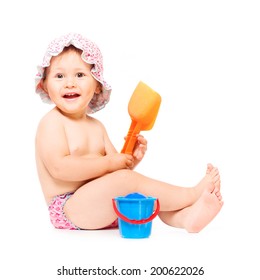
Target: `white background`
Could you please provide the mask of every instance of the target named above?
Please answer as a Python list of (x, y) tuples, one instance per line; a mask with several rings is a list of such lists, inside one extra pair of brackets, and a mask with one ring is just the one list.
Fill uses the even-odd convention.
[[(3, 279), (105, 279), (109, 277), (58, 276), (56, 270), (64, 265), (68, 268), (80, 267), (84, 268), (109, 267), (147, 269), (147, 273), (134, 279), (150, 279), (150, 266), (196, 266), (204, 268), (205, 274), (194, 279), (255, 279), (259, 278), (259, 188), (259, 175), (260, 139), (259, 128), (260, 112), (259, 108), (260, 46), (260, 9), (257, 1), (151, 1), (141, 0), (121, 1), (117, 0), (75, 1), (17, 1), (1, 3), (0, 86), (1, 158), (1, 223), (1, 267), (0, 274)], [(113, 87), (111, 100), (105, 109), (95, 115), (104, 123), (115, 146), (120, 150), (130, 122), (127, 110), (127, 103), (137, 83), (142, 80), (162, 95), (161, 108), (153, 130), (144, 133), (149, 142), (147, 155), (137, 170), (149, 176), (179, 185), (190, 186), (198, 182), (204, 174), (207, 161), (218, 166), (222, 177), (222, 191), (225, 203), (221, 212), (213, 222), (199, 234), (188, 234), (183, 230), (170, 228), (157, 219), (153, 223), (151, 238), (142, 240), (131, 240), (120, 238), (118, 231), (90, 231), (72, 232), (55, 230), (51, 226), (36, 172), (34, 156), (34, 137), (39, 120), (52, 107), (42, 103), (34, 91), (34, 79), (37, 64), (41, 63), (46, 47), (51, 40), (68, 32), (78, 32), (96, 42), (102, 51), (104, 58), (105, 78)], [(156, 279), (171, 279), (175, 276), (157, 276)], [(133, 279), (133, 277), (110, 277), (112, 279)], [(187, 276), (174, 277), (176, 279), (193, 278)]]

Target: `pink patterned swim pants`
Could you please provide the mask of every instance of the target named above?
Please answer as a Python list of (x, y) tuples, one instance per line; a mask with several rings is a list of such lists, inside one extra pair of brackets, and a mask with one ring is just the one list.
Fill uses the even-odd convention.
[[(64, 212), (64, 206), (66, 202), (73, 194), (73, 192), (69, 192), (71, 193), (67, 193), (60, 195), (55, 196), (50, 203), (48, 207), (51, 222), (54, 226), (55, 228), (59, 229), (80, 230), (82, 229), (80, 228), (75, 225), (69, 220), (67, 218)], [(118, 220), (115, 220), (112, 224), (103, 229), (116, 228), (118, 227)]]

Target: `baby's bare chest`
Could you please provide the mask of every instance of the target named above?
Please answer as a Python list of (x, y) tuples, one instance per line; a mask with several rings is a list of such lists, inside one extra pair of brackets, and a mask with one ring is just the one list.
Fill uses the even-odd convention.
[(103, 133), (102, 129), (91, 124), (80, 124), (78, 125), (68, 125), (65, 127), (65, 131), (69, 150), (71, 155), (78, 155), (99, 154), (104, 154), (105, 149)]

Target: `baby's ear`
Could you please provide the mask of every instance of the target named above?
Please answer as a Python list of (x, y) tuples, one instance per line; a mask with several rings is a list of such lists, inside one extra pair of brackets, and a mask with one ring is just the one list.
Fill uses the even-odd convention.
[(98, 82), (97, 86), (95, 90), (95, 94), (100, 94), (102, 91), (102, 87), (101, 83)]
[(48, 93), (47, 87), (46, 86), (44, 80), (41, 80), (39, 84), (39, 87), (44, 91), (47, 93)]
[(40, 80), (39, 84), (37, 85), (37, 89), (41, 90), (46, 91), (44, 87), (44, 83), (43, 80)]

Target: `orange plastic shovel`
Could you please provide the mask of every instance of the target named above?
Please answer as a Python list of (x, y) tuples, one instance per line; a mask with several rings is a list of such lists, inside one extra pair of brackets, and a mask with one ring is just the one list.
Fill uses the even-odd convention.
[(124, 146), (121, 152), (127, 154), (132, 154), (137, 139), (136, 135), (140, 133), (140, 131), (144, 131), (152, 129), (156, 119), (159, 109), (161, 101), (161, 96), (156, 92), (144, 83), (140, 81), (137, 86), (132, 95), (128, 105), (128, 112), (130, 116), (132, 121), (126, 139)]

